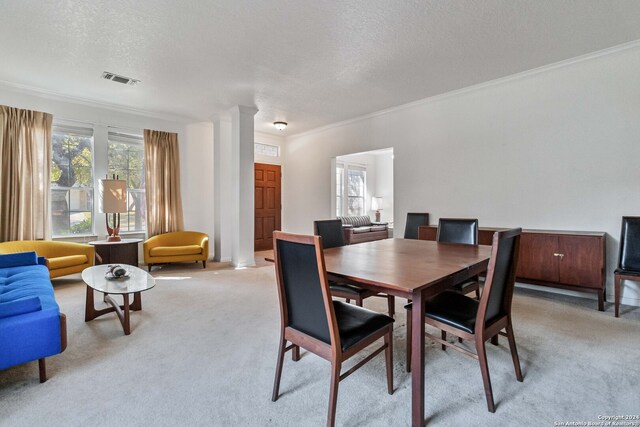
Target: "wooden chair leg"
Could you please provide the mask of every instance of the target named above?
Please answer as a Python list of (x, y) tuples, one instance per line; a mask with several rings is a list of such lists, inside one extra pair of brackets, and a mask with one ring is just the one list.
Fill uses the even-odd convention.
[(360, 307), (364, 306), (363, 305), (363, 300), (362, 298), (358, 298), (357, 300), (356, 298), (356, 305)]
[(411, 311), (406, 310), (406, 372), (411, 372), (411, 361), (412, 357), (411, 350), (412, 322), (411, 315)]
[(281, 335), (276, 370), (272, 395), (272, 401), (276, 401), (279, 396), (279, 389), (284, 359), (286, 345), (286, 341)]
[(388, 394), (393, 395), (393, 332), (391, 331), (384, 336), (384, 341), (387, 346), (385, 350), (385, 358), (386, 366), (387, 382)]
[(337, 400), (338, 388), (340, 377), (341, 363), (337, 361), (332, 361), (332, 369), (330, 390), (329, 403), (327, 423), (327, 427), (334, 427), (335, 423)]
[(614, 291), (615, 292), (614, 299), (615, 299), (614, 304), (615, 317), (618, 318), (619, 316), (619, 311), (621, 292), (621, 283), (622, 281), (620, 276), (616, 274), (617, 275), (614, 275), (615, 280), (613, 281), (615, 282)]
[[(441, 339), (445, 341), (446, 341), (447, 337), (447, 335), (446, 331), (442, 330), (441, 333)], [(446, 346), (447, 347), (445, 344), (441, 344), (441, 346), (442, 350), (446, 350)]]
[(517, 381), (522, 382), (523, 378), (520, 365), (514, 334), (511, 321), (512, 320), (508, 319), (508, 323), (506, 329), (507, 336), (512, 357), (514, 365)]
[(300, 347), (296, 345), (294, 345), (292, 349), (292, 359), (295, 363), (296, 362), (300, 360)]
[(394, 318), (395, 316), (395, 297), (392, 295), (387, 295), (388, 309), (388, 313), (390, 317)]
[(346, 298), (345, 301), (348, 305), (350, 303), (350, 299), (348, 298)]
[(477, 301), (478, 300), (480, 300), (480, 293), (479, 286), (478, 284), (478, 288), (475, 289), (475, 293)]
[(149, 264), (148, 266), (148, 270), (150, 273), (153, 265), (154, 264)]
[(206, 269), (206, 260), (204, 260), (202, 261), (203, 267), (203, 269)]
[(488, 410), (489, 412), (493, 413), (495, 412), (495, 408), (492, 391), (488, 366), (486, 354), (485, 343), (481, 337), (476, 336), (476, 349), (480, 366), (484, 387)]
[(492, 345), (496, 345), (495, 346), (499, 345), (499, 335), (497, 334), (493, 336), (490, 341)]
[(40, 383), (44, 383), (47, 379), (46, 370), (46, 365), (45, 358), (41, 358), (38, 360), (39, 368), (39, 379)]

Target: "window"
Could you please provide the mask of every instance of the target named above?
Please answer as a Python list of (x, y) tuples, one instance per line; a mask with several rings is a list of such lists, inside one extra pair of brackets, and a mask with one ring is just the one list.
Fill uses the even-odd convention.
[(121, 231), (138, 232), (145, 231), (146, 227), (145, 173), (144, 168), (144, 148), (142, 135), (138, 135), (109, 130), (108, 135), (108, 171), (109, 177), (115, 175), (120, 179), (127, 180), (127, 194), (128, 212), (121, 215)]
[(93, 132), (93, 128), (67, 126), (55, 124), (52, 130), (51, 198), (52, 230), (52, 236), (86, 235), (93, 233)]
[(336, 166), (336, 212), (337, 216), (345, 216), (365, 215), (366, 171), (366, 167), (349, 164), (342, 164), (338, 163)]
[(348, 180), (348, 216), (357, 215), (365, 215), (365, 194), (366, 172), (366, 168), (349, 166), (347, 170)]
[(266, 144), (262, 143), (254, 143), (254, 155), (259, 155), (271, 157), (279, 157), (279, 147), (275, 145)]

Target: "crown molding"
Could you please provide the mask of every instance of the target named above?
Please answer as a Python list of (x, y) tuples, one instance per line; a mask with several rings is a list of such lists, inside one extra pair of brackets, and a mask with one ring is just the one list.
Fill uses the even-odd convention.
[(547, 72), (557, 69), (611, 55), (625, 51), (640, 48), (640, 40), (633, 41), (611, 47), (535, 68), (514, 74), (477, 84), (454, 90), (415, 101), (370, 113), (303, 132), (287, 136), (285, 140), (307, 136), (359, 122), (365, 120), (419, 106), (437, 102), (442, 100), (477, 91), (490, 87), (497, 86)]
[(122, 113), (127, 113), (146, 117), (182, 123), (189, 123), (203, 120), (198, 118), (154, 111), (139, 109), (119, 104), (105, 102), (92, 99), (67, 95), (46, 89), (0, 80), (0, 89), (8, 89), (17, 92), (52, 100), (86, 106), (105, 109)]

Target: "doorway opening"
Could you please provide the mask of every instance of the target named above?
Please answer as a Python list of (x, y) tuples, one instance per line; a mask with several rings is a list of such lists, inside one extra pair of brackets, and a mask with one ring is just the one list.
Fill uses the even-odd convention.
[(394, 170), (394, 161), (393, 148), (383, 149), (338, 156), (332, 160), (332, 186), (331, 208), (333, 217), (344, 216), (369, 216), (373, 222), (386, 222), (392, 234), (394, 213), (394, 187), (393, 182)]

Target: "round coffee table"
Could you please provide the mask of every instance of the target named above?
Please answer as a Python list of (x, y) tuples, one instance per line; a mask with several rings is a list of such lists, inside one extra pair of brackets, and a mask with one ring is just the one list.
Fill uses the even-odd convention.
[[(130, 311), (138, 311), (142, 309), (141, 296), (141, 292), (148, 290), (155, 286), (155, 279), (149, 274), (140, 268), (124, 264), (119, 264), (128, 271), (129, 277), (125, 279), (119, 279), (109, 280), (105, 278), (105, 274), (110, 265), (99, 265), (87, 268), (82, 273), (82, 278), (87, 286), (85, 313), (85, 323), (107, 313), (116, 312), (122, 325), (125, 335), (131, 334), (130, 323)], [(94, 290), (104, 294), (103, 300), (112, 306), (104, 309), (96, 309), (94, 303)], [(123, 295), (123, 305), (119, 305), (110, 295)], [(129, 302), (129, 294), (133, 294), (134, 298), (132, 303)]]

